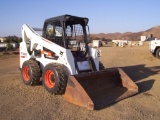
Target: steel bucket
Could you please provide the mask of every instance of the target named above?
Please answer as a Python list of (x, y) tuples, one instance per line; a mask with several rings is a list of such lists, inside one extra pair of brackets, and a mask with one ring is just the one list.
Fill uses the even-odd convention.
[(123, 99), (131, 96), (137, 93), (138, 93), (138, 88), (136, 84), (130, 79), (122, 69), (118, 68), (116, 69), (107, 69), (102, 71), (84, 74), (76, 75), (69, 76), (69, 77), (65, 93), (64, 98), (68, 101), (72, 103), (86, 108), (90, 110), (92, 110), (96, 109), (96, 110), (104, 108), (107, 106), (112, 104)]

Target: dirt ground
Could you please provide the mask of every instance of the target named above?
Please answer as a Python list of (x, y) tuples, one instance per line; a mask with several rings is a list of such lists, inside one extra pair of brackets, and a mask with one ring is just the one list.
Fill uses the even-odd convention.
[(150, 120), (148, 119), (159, 120), (160, 118), (160, 60), (153, 57), (149, 51), (148, 47), (148, 43), (144, 43), (146, 44), (142, 46), (127, 47), (121, 48), (122, 47), (111, 46), (101, 47), (102, 53), (101, 61), (103, 62), (105, 67), (108, 68), (119, 67), (123, 69), (134, 82), (138, 85), (139, 89), (139, 93), (133, 96), (99, 110), (90, 111), (84, 108), (75, 105), (68, 102), (63, 99), (63, 96), (57, 95), (57, 96), (49, 94), (42, 85), (36, 86), (27, 86), (22, 82), (18, 64), (18, 55), (0, 55), (0, 102), (0, 120), (11, 120), (9, 119), (18, 120), (29, 120), (27, 119), (36, 120), (51, 120), (55, 119), (64, 120), (62, 119), (69, 120), (75, 119), (88, 120), (96, 119), (112, 120), (131, 120), (135, 119), (142, 120)]

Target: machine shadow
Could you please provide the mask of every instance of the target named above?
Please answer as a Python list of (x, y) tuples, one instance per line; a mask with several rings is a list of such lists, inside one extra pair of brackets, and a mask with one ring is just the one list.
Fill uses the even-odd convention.
[(138, 94), (148, 91), (151, 89), (155, 81), (156, 80), (150, 79), (152, 80), (149, 80), (137, 83), (138, 87), (139, 87), (139, 91)]
[(39, 83), (33, 84), (31, 85), (33, 86), (42, 86), (43, 85), (42, 81), (37, 82)]
[[(158, 74), (159, 74), (160, 70), (160, 67), (159, 66), (149, 67), (145, 67), (145, 65), (144, 64), (140, 65), (132, 66), (121, 67), (121, 68), (133, 81), (134, 82), (138, 82), (136, 83), (139, 89), (138, 93), (131, 96), (129, 97), (131, 97), (144, 92), (149, 91), (152, 87), (155, 81), (154, 79), (147, 80), (140, 82), (141, 80), (153, 75)], [(106, 101), (101, 101), (101, 104), (99, 101), (99, 105), (97, 105), (95, 106), (95, 110), (98, 110), (103, 109), (116, 103), (118, 101), (111, 101), (109, 105), (108, 104), (108, 100), (104, 100)], [(126, 92), (127, 91), (123, 91), (122, 93), (121, 91), (121, 94), (115, 94), (114, 96), (115, 100), (117, 98)], [(113, 95), (114, 93), (110, 93), (110, 95)], [(115, 93), (116, 93), (116, 91), (114, 91)]]
[(155, 75), (160, 73), (160, 66), (146, 67), (145, 68), (145, 64), (143, 64), (139, 65), (131, 66), (121, 67), (126, 74), (135, 82), (137, 82), (150, 76)]

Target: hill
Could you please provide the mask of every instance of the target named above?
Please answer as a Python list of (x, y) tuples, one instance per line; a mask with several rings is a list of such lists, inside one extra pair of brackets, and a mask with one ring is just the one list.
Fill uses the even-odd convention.
[(149, 36), (151, 34), (154, 36), (152, 37), (160, 38), (160, 26), (156, 26), (154, 27), (144, 31), (134, 33), (132, 32), (118, 33), (120, 32), (112, 33), (106, 33), (108, 34), (103, 33), (95, 34), (91, 34), (92, 38), (95, 39), (119, 39), (134, 40), (140, 40), (140, 36)]

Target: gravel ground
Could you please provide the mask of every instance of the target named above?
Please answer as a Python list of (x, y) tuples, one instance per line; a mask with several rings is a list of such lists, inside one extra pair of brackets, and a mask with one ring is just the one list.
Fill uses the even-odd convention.
[(63, 120), (82, 119), (82, 120), (86, 119), (93, 120), (91, 119), (118, 120), (127, 120), (136, 119), (143, 120), (150, 119), (159, 120), (160, 114), (160, 93), (159, 95), (160, 87), (160, 60), (153, 57), (150, 53), (148, 49), (148, 42), (145, 45), (137, 47), (126, 47), (122, 48), (114, 46), (101, 47), (102, 55), (101, 60), (106, 68), (119, 67), (123, 69), (134, 82), (138, 85), (139, 89), (139, 93), (133, 96), (99, 110), (90, 111), (83, 108), (70, 103), (64, 100), (63, 96), (57, 95), (52, 95), (47, 92), (42, 85), (34, 86), (27, 86), (22, 82), (21, 75), (18, 64), (18, 55), (0, 55), (0, 67), (1, 65), (0, 74), (0, 120), (29, 120), (27, 119), (36, 120), (49, 120), (58, 119)]

